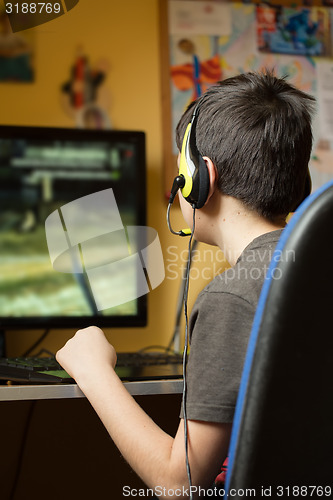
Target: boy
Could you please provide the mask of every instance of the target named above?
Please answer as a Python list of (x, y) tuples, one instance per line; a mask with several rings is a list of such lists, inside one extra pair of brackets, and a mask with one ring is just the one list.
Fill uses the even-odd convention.
[[(312, 98), (267, 72), (260, 74), (247, 74), (228, 79), (209, 89), (199, 100), (196, 128), (196, 143), (207, 169), (209, 180), (207, 202), (195, 214), (195, 239), (221, 248), (232, 267), (209, 284), (198, 297), (190, 321), (191, 345), (187, 374), (188, 453), (193, 485), (206, 488), (211, 485), (227, 454), (234, 409), (251, 325), (267, 267), (289, 212), (294, 210), (307, 193), (308, 165), (312, 144), (311, 121)], [(116, 353), (99, 328), (91, 327), (80, 331), (57, 353), (57, 359), (74, 378), (93, 406), (124, 457), (150, 488), (163, 487), (178, 497), (187, 489), (188, 481), (185, 461), (184, 428), (182, 420), (174, 438), (163, 432), (143, 411), (126, 391), (114, 371)], [(194, 108), (192, 104), (182, 117), (177, 128), (177, 142), (179, 150)], [(182, 212), (187, 223), (192, 227), (192, 206), (180, 196)]]

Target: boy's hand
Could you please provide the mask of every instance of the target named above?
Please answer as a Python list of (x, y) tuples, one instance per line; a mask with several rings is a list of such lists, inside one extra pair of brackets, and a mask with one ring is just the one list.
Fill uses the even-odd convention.
[(74, 378), (79, 385), (84, 382), (85, 377), (91, 380), (96, 380), (104, 375), (109, 368), (114, 368), (116, 364), (117, 358), (115, 350), (106, 338), (102, 330), (96, 326), (92, 326), (87, 328), (79, 330), (56, 354), (56, 359), (67, 372), (71, 376)]

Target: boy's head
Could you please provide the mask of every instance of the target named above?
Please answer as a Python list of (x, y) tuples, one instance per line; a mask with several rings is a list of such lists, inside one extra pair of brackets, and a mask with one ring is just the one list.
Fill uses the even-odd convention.
[(176, 129), (176, 142), (180, 151), (187, 124), (191, 121), (193, 106), (199, 103), (195, 135), (199, 153), (210, 158), (216, 167), (218, 176), (217, 186), (220, 192), (240, 200), (247, 206), (270, 220), (286, 215), (297, 207), (304, 197), (305, 187), (312, 144), (311, 117), (314, 98), (297, 89), (282, 79), (276, 77), (269, 71), (262, 73), (248, 73), (224, 80), (213, 86), (185, 111)]

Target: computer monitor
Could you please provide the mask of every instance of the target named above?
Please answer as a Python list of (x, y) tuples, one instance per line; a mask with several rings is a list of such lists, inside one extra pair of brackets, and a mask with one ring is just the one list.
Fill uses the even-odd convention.
[[(146, 294), (127, 302), (99, 311), (94, 304), (89, 284), (83, 273), (60, 272), (54, 269), (51, 263), (45, 229), (45, 222), (49, 215), (73, 201), (111, 188), (124, 226), (146, 226), (146, 186), (145, 133), (137, 131), (92, 130), (30, 127), (0, 126), (0, 329), (50, 328), (83, 327), (93, 324), (106, 327), (141, 326), (146, 325), (147, 311)], [(136, 297), (137, 280), (134, 273), (130, 285), (133, 289), (132, 296)], [(118, 291), (123, 286), (120, 279)]]

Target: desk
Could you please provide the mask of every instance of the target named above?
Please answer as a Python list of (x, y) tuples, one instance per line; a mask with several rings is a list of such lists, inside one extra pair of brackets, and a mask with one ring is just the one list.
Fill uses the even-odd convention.
[[(24, 385), (0, 386), (0, 427), (1, 437), (0, 472), (0, 500), (8, 500), (15, 481), (15, 476), (19, 470), (14, 500), (59, 500), (71, 500), (75, 499), (88, 500), (110, 498), (117, 500), (124, 499), (122, 488), (124, 484), (137, 489), (146, 487), (132, 471), (129, 466), (123, 459), (85, 396), (75, 384), (63, 384), (59, 385)], [(179, 412), (182, 395), (182, 380), (162, 380), (158, 381), (124, 382), (125, 387), (149, 416), (163, 429), (171, 435), (175, 435), (179, 424)]]
[[(84, 398), (85, 396), (76, 384), (52, 384), (48, 385), (22, 385), (0, 386), (0, 401), (15, 401), (34, 400), (80, 398)], [(148, 381), (124, 382), (124, 386), (132, 396), (147, 396), (156, 395), (179, 394), (182, 392), (183, 380), (174, 380), (156, 380)]]

